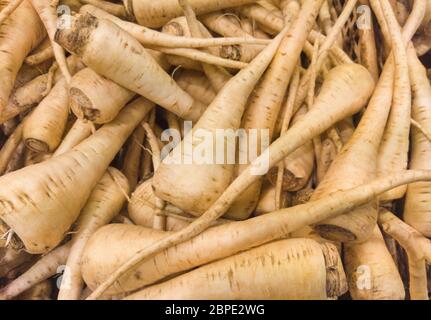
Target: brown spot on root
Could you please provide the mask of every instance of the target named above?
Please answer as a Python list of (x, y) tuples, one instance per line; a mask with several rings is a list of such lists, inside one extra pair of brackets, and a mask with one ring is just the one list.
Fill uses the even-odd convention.
[(238, 45), (231, 45), (227, 46), (222, 46), (221, 50), (220, 51), (220, 56), (226, 59), (234, 60), (235, 61), (240, 61), (241, 59), (242, 54), (241, 53), (241, 47)]
[(68, 28), (57, 29), (54, 40), (70, 52), (75, 53), (79, 55), (84, 49), (90, 38), (92, 31), (97, 28), (98, 24), (98, 19), (90, 14), (86, 13), (77, 17), (79, 18), (70, 17), (71, 21), (71, 26)]
[(43, 141), (37, 139), (31, 138), (29, 138), (25, 140), (25, 144), (27, 148), (36, 152), (44, 153), (49, 151), (49, 146)]
[(90, 99), (86, 95), (86, 94), (79, 89), (74, 87), (71, 87), (69, 92), (70, 92), (69, 104), (72, 111), (78, 118), (88, 120), (93, 122), (97, 120), (100, 115), (100, 110), (93, 108), (93, 105)]
[(180, 36), (184, 36), (185, 34), (183, 27), (179, 23), (174, 21), (167, 24), (163, 27), (163, 32), (173, 35)]
[(326, 224), (322, 224), (320, 225), (314, 226), (314, 228), (319, 234), (321, 236), (326, 239), (333, 241), (345, 242), (354, 241), (357, 239), (356, 235), (344, 228), (338, 226)]
[(342, 295), (348, 291), (347, 279), (343, 268), (342, 261), (339, 254), (337, 248), (333, 244), (327, 243), (321, 244), (323, 256), (324, 256), (327, 275), (326, 288), (328, 298), (333, 298), (338, 297)]

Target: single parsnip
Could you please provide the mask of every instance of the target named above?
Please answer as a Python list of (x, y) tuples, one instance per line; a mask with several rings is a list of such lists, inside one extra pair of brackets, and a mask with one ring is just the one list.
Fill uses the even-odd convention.
[[(68, 50), (80, 56), (85, 64), (99, 74), (104, 76), (122, 86), (147, 98), (181, 117), (192, 120), (197, 120), (204, 111), (205, 106), (197, 102), (177, 85), (163, 69), (159, 66), (151, 55), (141, 46), (137, 40), (108, 20), (98, 19), (88, 14), (75, 17), (67, 16), (71, 21), (71, 27), (66, 29), (58, 29), (56, 33), (56, 41)], [(128, 59), (123, 59), (126, 54)], [(104, 51), (98, 50), (103, 47)]]
[(191, 95), (194, 99), (199, 100), (203, 103), (207, 105), (211, 104), (216, 96), (216, 94), (211, 85), (208, 79), (203, 73), (190, 70), (182, 70), (177, 73), (179, 74), (175, 73), (174, 78), (179, 86), (185, 91)]
[[(172, 19), (182, 15), (182, 9), (177, 0), (168, 0), (160, 2), (156, 2), (151, 0), (126, 0), (124, 4), (128, 13), (132, 16), (134, 16), (139, 24), (152, 28), (158, 28), (162, 26), (167, 22)], [(213, 1), (191, 0), (190, 3), (197, 15), (227, 8), (239, 6), (249, 3), (255, 2), (255, 0), (221, 0)]]
[(427, 284), (427, 274), (426, 265), (431, 263), (431, 241), (425, 237), (416, 230), (405, 223), (386, 209), (381, 209), (379, 216), (379, 223), (384, 231), (397, 241), (407, 252), (408, 257), (409, 277), (409, 287), (410, 299), (415, 300), (429, 300)]
[(125, 300), (134, 300), (183, 299), (187, 300), (200, 299), (219, 299), (236, 300), (240, 299), (287, 300), (295, 299), (304, 300), (323, 300), (340, 296), (348, 289), (341, 260), (336, 249), (330, 244), (321, 245), (310, 239), (289, 239), (268, 244), (221, 260), (199, 268), (157, 285), (141, 290), (126, 297)]
[[(219, 134), (220, 130), (237, 130), (240, 126), (241, 119), (249, 96), (261, 76), (271, 61), (278, 47), (286, 32), (284, 31), (277, 36), (270, 45), (265, 48), (246, 68), (242, 70), (225, 85), (193, 128), (184, 138), (181, 143), (174, 148), (160, 166), (154, 175), (153, 184), (156, 196), (171, 203), (187, 212), (198, 216), (204, 212), (219, 196), (232, 180), (234, 171), (234, 163), (226, 164), (228, 159), (233, 154), (224, 154), (228, 141), (228, 137)], [(202, 164), (202, 160), (194, 159), (193, 150), (202, 143), (202, 133), (211, 140), (211, 149), (218, 144), (223, 148), (218, 148), (222, 154), (202, 154), (207, 159)], [(204, 193), (206, 198), (201, 199)]]
[[(314, 24), (320, 8), (322, 1), (310, 0), (305, 1), (297, 18), (288, 29), (288, 33), (281, 43), (272, 63), (270, 65), (251, 96), (249, 104), (244, 114), (241, 127), (248, 131), (257, 130), (257, 137), (252, 141), (248, 141), (248, 149), (257, 150), (256, 154), (247, 158), (247, 163), (238, 164), (236, 171), (236, 176), (246, 169), (248, 164), (252, 162), (265, 148), (264, 143), (265, 139), (272, 141), (278, 115), (280, 111), (286, 91), (297, 64), (305, 42)], [(252, 212), (256, 206), (261, 185), (260, 181), (251, 186), (239, 196), (226, 214), (227, 217), (239, 220), (247, 218)]]
[(24, 0), (9, 16), (0, 27), (0, 115), (4, 110), (8, 102), (9, 96), (11, 94), (17, 74), (27, 55), (42, 41), (46, 34), (43, 25), (35, 11), (28, 0)]
[[(414, 181), (431, 179), (431, 173), (426, 171), (408, 171), (389, 177), (376, 179), (369, 183), (346, 191), (339, 191), (319, 200), (292, 207), (243, 221), (232, 222), (208, 229), (197, 237), (171, 247), (165, 251), (152, 256), (148, 260), (136, 262), (131, 270), (122, 274), (116, 282), (112, 282), (107, 292), (111, 294), (132, 291), (160, 280), (172, 274), (188, 270), (237, 253), (287, 236), (293, 232), (321, 220), (347, 212), (370, 201), (387, 190), (402, 184), (410, 183)], [(82, 271), (86, 283), (94, 292), (88, 299), (94, 299), (108, 279), (114, 278), (113, 274), (127, 261), (147, 248), (154, 242), (163, 238), (172, 237), (172, 234), (162, 233), (149, 229), (137, 226), (123, 225), (110, 225), (102, 228), (92, 236), (85, 250)]]
[[(367, 109), (362, 118), (352, 137), (334, 161), (314, 194), (313, 199), (329, 194), (333, 191), (352, 187), (372, 179), (377, 173), (377, 163), (379, 148), (389, 114), (392, 100), (393, 84), (395, 73), (394, 57), (389, 57)], [(340, 216), (328, 221), (324, 221), (315, 227), (322, 237), (340, 241), (363, 241), (369, 237), (374, 227), (377, 217), (377, 203), (371, 203), (344, 216)], [(403, 35), (407, 41), (418, 25), (416, 18), (420, 10), (416, 10), (407, 24)]]
[[(417, 57), (414, 50), (411, 46), (408, 50), (408, 56), (409, 70), (412, 87), (413, 100), (412, 107), (412, 118), (416, 121), (427, 131), (431, 130), (431, 86), (428, 80), (426, 70)], [(408, 186), (405, 202), (403, 217), (404, 221), (426, 236), (431, 238), (431, 209), (428, 202), (428, 193), (431, 187), (430, 183), (417, 183)], [(424, 134), (416, 128), (412, 128), (411, 137), (411, 154), (409, 168), (416, 169), (425, 169), (429, 168), (429, 158), (431, 154), (431, 143)]]
[(57, 248), (43, 256), (32, 266), (28, 270), (6, 286), (0, 289), (0, 300), (9, 300), (29, 289), (35, 285), (47, 279), (60, 272), (59, 267), (65, 264), (70, 251), (70, 242)]
[(66, 126), (67, 120), (69, 115), (68, 102), (69, 97), (66, 80), (63, 78), (57, 82), (49, 94), (45, 97), (28, 118), (23, 127), (23, 139), (27, 147), (28, 148), (37, 152), (53, 152), (59, 145), (63, 136)]
[(404, 300), (405, 296), (404, 286), (401, 277), (392, 257), (387, 248), (381, 232), (376, 224), (372, 233), (371, 237), (364, 242), (357, 244), (345, 244), (344, 249), (344, 261), (349, 284), (350, 294), (354, 300)]
[(120, 211), (129, 193), (129, 187), (127, 179), (121, 172), (114, 168), (109, 167), (106, 172), (94, 188), (74, 227), (75, 231), (70, 242), (70, 249), (65, 266), (65, 270), (62, 283), (59, 291), (58, 300), (78, 300), (81, 295), (84, 284), (82, 279), (81, 270), (81, 263), (82, 253), (88, 240), (95, 231), (104, 225), (109, 223)]
[(231, 38), (226, 37), (224, 38), (189, 38), (174, 36), (156, 31), (146, 27), (137, 25), (133, 23), (122, 20), (92, 5), (85, 5), (80, 8), (80, 13), (89, 13), (100, 19), (106, 19), (111, 21), (130, 34), (140, 42), (143, 46), (156, 46), (170, 48), (195, 48), (221, 46), (225, 46), (241, 44), (267, 44), (269, 40), (250, 37), (244, 37), (238, 36)]
[(95, 130), (94, 123), (84, 121), (77, 119), (66, 135), (63, 139), (58, 147), (52, 156), (57, 156), (69, 151), (74, 147), (80, 143), (85, 139), (90, 136), (94, 129)]
[[(394, 91), (391, 110), (379, 150), (378, 156), (377, 175), (386, 175), (390, 172), (394, 172), (407, 168), (408, 160), (411, 108), (411, 90), (407, 57), (406, 50), (402, 40), (401, 31), (399, 25), (389, 4), (388, 0), (382, 0), (380, 3), (384, 17), (392, 35), (392, 43), (395, 65), (395, 79), (393, 93)], [(406, 186), (391, 191), (381, 197), (381, 201), (387, 201), (402, 198), (406, 191)]]
[(78, 119), (90, 121), (97, 124), (103, 124), (112, 121), (126, 104), (129, 101), (135, 96), (135, 93), (98, 74), (89, 68), (85, 68), (74, 75), (71, 80), (69, 87), (69, 102), (70, 108)]
[(17, 241), (23, 245), (29, 253), (45, 253), (57, 246), (78, 216), (93, 188), (101, 178), (119, 150), (134, 129), (154, 105), (141, 97), (121, 111), (115, 120), (104, 126), (91, 136), (70, 151), (35, 165), (29, 166), (1, 177), (0, 182), (0, 215), (2, 229), (9, 228), (15, 233)]

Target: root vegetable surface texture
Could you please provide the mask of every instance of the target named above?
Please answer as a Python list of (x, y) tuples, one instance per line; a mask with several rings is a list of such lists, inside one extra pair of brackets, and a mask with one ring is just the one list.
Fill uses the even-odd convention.
[(431, 226), (431, 85), (427, 60), (431, 46), (431, 0), (376, 0), (148, 0), (98, 1), (0, 0), (0, 300), (84, 300), (105, 299), (146, 300), (158, 299), (259, 300), (343, 300), (430, 300)]

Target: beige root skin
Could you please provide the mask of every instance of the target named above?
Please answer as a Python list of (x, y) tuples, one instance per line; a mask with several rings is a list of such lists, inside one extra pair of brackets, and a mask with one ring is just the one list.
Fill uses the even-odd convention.
[(284, 27), (284, 22), (283, 17), (278, 15), (263, 7), (257, 4), (252, 4), (244, 6), (238, 9), (241, 13), (256, 21), (260, 25), (265, 27), (266, 31), (267, 31), (271, 34), (275, 34)]
[(69, 86), (69, 104), (72, 111), (79, 119), (90, 121), (96, 124), (104, 124), (113, 120), (124, 106), (135, 96), (135, 93), (98, 74), (89, 68), (85, 68), (74, 75)]
[(37, 65), (53, 58), (54, 54), (53, 50), (51, 46), (47, 46), (41, 50), (29, 56), (25, 59), (25, 63), (31, 66)]
[(255, 209), (254, 214), (256, 216), (268, 213), (273, 212), (282, 208), (288, 207), (288, 198), (287, 194), (282, 192), (279, 197), (279, 209), (277, 206), (276, 200), (278, 196), (276, 193), (276, 188), (270, 181), (264, 181), (262, 187), (260, 194), (260, 197)]
[[(107, 291), (113, 293), (132, 291), (161, 279), (168, 275), (187, 270), (207, 263), (271, 241), (285, 237), (291, 233), (309, 225), (328, 218), (345, 213), (374, 199), (381, 193), (402, 183), (410, 183), (416, 180), (431, 179), (430, 172), (411, 171), (390, 178), (377, 180), (367, 185), (363, 185), (351, 190), (336, 192), (325, 198), (298, 206), (281, 210), (258, 217), (239, 222), (234, 222), (209, 229), (193, 239), (177, 245), (147, 260), (135, 262), (133, 270), (125, 274)], [(112, 226), (105, 236), (120, 249), (115, 249), (103, 238), (93, 240), (96, 245), (87, 256), (98, 258), (95, 262), (104, 265), (103, 269), (99, 265), (92, 270), (99, 270), (97, 273), (89, 274), (89, 277), (97, 276), (99, 280), (90, 286), (96, 292), (89, 298), (91, 299), (102, 290), (97, 286), (112, 277), (114, 270), (135, 254), (140, 254), (151, 244), (147, 242), (135, 241), (140, 247), (125, 253), (124, 249), (130, 246), (120, 244), (120, 238), (115, 238), (112, 228), (130, 228), (126, 226)], [(113, 258), (115, 252), (121, 251), (122, 262), (116, 259), (114, 265), (105, 259), (107, 255), (102, 253), (106, 250), (110, 251)], [(133, 234), (131, 230), (127, 231), (119, 230), (118, 235)], [(249, 231), (254, 230), (252, 237)], [(138, 232), (146, 232), (144, 228)], [(143, 241), (149, 237), (142, 237)], [(102, 249), (105, 244), (107, 249)], [(100, 270), (104, 270), (103, 275)]]
[(203, 73), (190, 70), (180, 70), (179, 74), (175, 74), (174, 78), (180, 87), (185, 91), (191, 95), (194, 99), (202, 101), (204, 104), (208, 105), (212, 103), (216, 96), (216, 94), (211, 84)]
[(400, 275), (392, 257), (389, 252), (379, 228), (376, 225), (370, 238), (364, 242), (359, 244), (346, 244), (344, 247), (344, 260), (346, 271), (348, 277), (350, 293), (353, 299), (358, 300), (404, 300), (405, 296), (404, 286)]
[[(163, 27), (162, 31), (166, 33), (188, 38), (191, 37), (201, 37), (212, 38), (212, 34), (207, 30), (203, 24), (199, 22), (191, 9), (188, 5), (187, 15), (182, 17), (176, 18), (172, 20)], [(182, 67), (202, 71), (206, 74), (212, 86), (216, 92), (220, 91), (232, 76), (223, 67), (205, 63), (200, 63), (191, 59), (182, 58), (182, 61), (177, 61), (179, 57), (172, 55), (168, 55), (168, 59), (170, 63), (178, 65), (179, 62)], [(220, 48), (208, 48), (207, 51), (216, 56), (223, 56), (222, 53), (224, 46)], [(233, 59), (237, 59), (237, 57), (227, 57)], [(181, 3), (182, 7), (185, 4)]]
[[(151, 0), (124, 0), (124, 4), (128, 12), (135, 17), (139, 24), (152, 28), (158, 28), (162, 26), (170, 20), (183, 14), (182, 9), (177, 0), (169, 0), (161, 2), (155, 2)], [(207, 2), (199, 0), (190, 0), (191, 5), (196, 14), (201, 14), (231, 7), (240, 6), (249, 3), (255, 2), (255, 0), (222, 0)]]
[[(197, 102), (189, 95), (181, 89), (157, 63), (151, 55), (142, 46), (137, 40), (108, 20), (98, 19), (88, 14), (70, 17), (72, 26), (67, 29), (58, 29), (56, 35), (56, 41), (68, 50), (75, 53), (82, 58), (83, 62), (99, 74), (104, 76), (120, 85), (145, 97), (185, 119), (196, 120), (200, 117), (206, 107)], [(128, 55), (128, 59), (123, 59), (124, 54)], [(99, 49), (103, 47), (103, 52)]]
[(33, 49), (42, 41), (46, 34), (43, 25), (38, 16), (28, 1), (23, 1), (0, 27), (1, 36), (0, 37), (0, 101), (0, 114), (6, 107), (9, 96), (13, 89), (16, 76), (27, 54)]
[[(304, 188), (310, 178), (314, 168), (314, 150), (312, 141), (308, 141), (283, 160), (284, 166), (283, 190), (288, 191), (298, 191)], [(307, 112), (307, 108), (301, 107), (292, 119), (292, 124), (295, 124), (303, 118)]]
[(52, 156), (57, 156), (67, 152), (77, 145), (85, 139), (90, 136), (95, 128), (91, 122), (88, 122), (77, 119), (71, 128), (63, 139), (58, 147)]
[(140, 43), (146, 46), (157, 46), (171, 48), (180, 48), (184, 47), (194, 48), (233, 45), (245, 43), (256, 43), (265, 44), (269, 42), (269, 40), (262, 39), (258, 39), (250, 37), (246, 38), (238, 36), (234, 38), (219, 38), (207, 39), (203, 37), (199, 37), (199, 39), (179, 37), (181, 35), (173, 36), (158, 32), (148, 28), (124, 21), (113, 16), (102, 10), (90, 5), (83, 5), (80, 10), (81, 13), (89, 13), (99, 18), (107, 19), (113, 22), (136, 38)]
[[(142, 250), (108, 278), (89, 298), (97, 297), (115, 282), (117, 278), (122, 276), (131, 268), (146, 258), (148, 254), (153, 254), (171, 246), (180, 243), (197, 235), (206, 229), (230, 207), (238, 195), (261, 178), (256, 174), (255, 169), (261, 169), (262, 164), (266, 163), (265, 156), (269, 154), (268, 169), (273, 167), (297, 148), (315, 136), (323, 132), (339, 121), (359, 111), (369, 98), (374, 88), (372, 77), (364, 67), (354, 64), (350, 64), (334, 68), (328, 73), (327, 79), (322, 86), (320, 94), (317, 98), (315, 106), (302, 121), (294, 126), (280, 138), (273, 143), (267, 151), (253, 162), (242, 174), (231, 183), (212, 206), (198, 219), (189, 226), (179, 232), (160, 241), (149, 247)], [(309, 127), (309, 123), (318, 123), (313, 128)], [(355, 97), (346, 101), (345, 96)], [(330, 102), (333, 108), (326, 108)], [(304, 130), (303, 125), (307, 125), (308, 130)]]
[[(190, 33), (192, 37), (212, 37), (211, 33), (200, 23), (195, 14), (188, 0), (179, 0), (179, 3), (183, 10)], [(210, 81), (214, 89), (218, 92), (222, 89), (227, 82), (232, 78), (228, 71), (221, 67), (206, 63), (203, 63), (202, 66), (203, 71)], [(219, 54), (220, 52), (217, 52), (213, 49), (208, 52)], [(221, 48), (221, 51), (227, 47), (225, 46)], [(231, 59), (237, 59), (237, 57), (231, 57)]]
[(143, 145), (145, 136), (145, 131), (141, 124), (136, 128), (134, 132), (129, 139), (127, 146), (127, 150), (124, 159), (121, 172), (122, 171), (127, 178), (131, 191), (135, 190), (137, 184), (139, 179), (139, 173), (142, 150)]
[(4, 7), (0, 8), (1, 9), (0, 16), (0, 25), (10, 16), (23, 1), (24, 0), (10, 0)]
[[(4, 223), (13, 230), (28, 252), (33, 253), (45, 253), (52, 249), (62, 240), (84, 205), (93, 188), (104, 174), (107, 168), (128, 137), (144, 117), (152, 109), (153, 104), (141, 97), (124, 109), (114, 121), (104, 126), (94, 134), (70, 151), (62, 155), (8, 174), (0, 178), (0, 216)], [(35, 178), (28, 179), (29, 175)], [(61, 211), (62, 215), (57, 214)]]
[[(0, 123), (4, 123), (6, 121), (27, 110), (36, 104), (42, 101), (43, 99), (49, 92), (48, 88), (51, 75), (46, 73), (36, 77), (15, 90), (11, 95), (5, 110), (0, 115)], [(70, 56), (67, 60), (70, 71), (74, 73), (85, 67), (79, 59), (75, 56)], [(55, 72), (51, 79), (54, 83), (63, 78), (60, 72)]]
[(59, 145), (66, 127), (67, 119), (69, 114), (68, 103), (68, 98), (69, 98), (66, 81), (65, 79), (61, 79), (53, 88), (48, 95), (41, 102), (32, 113), (24, 124), (23, 131), (23, 140), (28, 148), (37, 152), (53, 152)]
[[(213, 139), (216, 135), (216, 130), (225, 129), (237, 130), (240, 126), (241, 119), (249, 96), (261, 76), (271, 61), (285, 33), (283, 32), (252, 62), (246, 68), (242, 70), (226, 84), (191, 131), (185, 137), (182, 142), (171, 151), (169, 157), (174, 163), (163, 162), (154, 175), (153, 186), (158, 197), (194, 215), (198, 216), (204, 212), (218, 197), (229, 184), (233, 178), (234, 170), (234, 164), (199, 164), (190, 165), (183, 162), (184, 155), (182, 151), (187, 143), (191, 143), (193, 148), (201, 143), (196, 134), (197, 130), (212, 134)], [(204, 199), (202, 199), (202, 190), (206, 190)], [(223, 143), (226, 143), (227, 138), (223, 138)], [(183, 180), (185, 176), (189, 177)]]
[(29, 0), (39, 16), (43, 23), (48, 34), (48, 36), (51, 42), (55, 59), (67, 83), (69, 83), (72, 76), (67, 63), (64, 49), (56, 43), (54, 39), (56, 27), (62, 23), (58, 23), (57, 12), (57, 6), (50, 1), (40, 0)]
[(84, 285), (81, 273), (81, 261), (82, 253), (88, 240), (94, 232), (102, 226), (110, 222), (120, 211), (129, 193), (129, 187), (127, 179), (121, 172), (114, 168), (110, 167), (95, 187), (91, 194), (76, 223), (75, 232), (72, 237), (70, 252), (67, 259), (63, 281), (59, 291), (58, 300), (78, 300), (81, 294)]
[[(364, 183), (375, 176), (377, 171), (377, 159), (379, 146), (385, 128), (382, 124), (386, 123), (390, 110), (392, 99), (394, 73), (394, 59), (391, 55), (386, 63), (374, 93), (362, 118), (352, 137), (331, 166), (325, 178), (321, 183), (313, 196), (314, 200), (321, 195), (344, 187), (349, 188), (360, 183)], [(376, 205), (371, 203), (368, 207), (360, 208), (345, 216), (341, 216), (319, 224), (315, 229), (323, 236), (332, 239), (347, 241), (362, 241), (368, 238), (376, 222), (377, 216)], [(417, 26), (417, 15), (421, 9), (419, 5), (403, 30), (404, 40), (408, 40), (414, 32)], [(369, 148), (364, 148), (364, 143), (369, 144)], [(370, 4), (375, 4), (372, 0)]]
[[(246, 39), (252, 39), (255, 37), (253, 35), (241, 29), (241, 28), (237, 23), (233, 22), (225, 15), (221, 12), (213, 12), (208, 14), (200, 16), (200, 20), (211, 30), (225, 37), (242, 37)], [(234, 46), (226, 46), (221, 49), (221, 56), (226, 57), (230, 57), (235, 56), (241, 61), (245, 62), (249, 62), (257, 56), (265, 47), (258, 45), (236, 45)]]
[[(348, 19), (352, 11), (354, 10), (357, 0), (348, 0), (342, 12), (333, 26), (330, 32), (321, 43), (319, 50), (319, 55), (318, 59), (316, 63), (316, 70), (320, 70), (326, 59), (329, 53), (330, 48), (334, 46), (335, 43), (342, 28)], [(295, 104), (294, 111), (298, 110), (304, 102), (307, 96), (307, 91), (309, 87), (309, 83), (311, 78), (311, 71), (313, 70), (308, 70), (301, 79), (300, 85), (298, 91), (297, 98)]]
[[(428, 133), (431, 129), (431, 86), (428, 80), (425, 67), (421, 64), (411, 46), (409, 49), (409, 69), (412, 86), (413, 97), (412, 116)], [(431, 237), (431, 211), (429, 207), (428, 193), (431, 188), (431, 184), (425, 182), (423, 183), (412, 184), (408, 186), (407, 191), (403, 216), (403, 220), (427, 237)], [(411, 137), (411, 155), (409, 167), (413, 169), (426, 169), (430, 167), (429, 162), (429, 158), (431, 155), (431, 141), (421, 132), (416, 128), (412, 128)]]
[[(334, 251), (325, 250), (316, 242), (306, 239), (290, 239), (265, 245), (210, 264), (165, 282), (140, 291), (125, 298), (127, 300), (158, 299), (226, 299), (230, 300), (245, 299), (277, 299), (322, 300), (340, 295), (339, 287), (346, 289), (346, 285), (337, 283), (344, 280), (344, 272), (339, 262), (340, 258), (333, 257)], [(335, 265), (331, 263), (329, 268), (327, 263), (334, 260), (338, 261)], [(333, 255), (326, 260), (326, 255)]]
[[(395, 79), (393, 92), (394, 92), (391, 110), (379, 150), (378, 156), (377, 175), (386, 175), (390, 172), (395, 172), (401, 169), (406, 169), (408, 162), (409, 139), (411, 111), (411, 90), (406, 50), (403, 41), (400, 28), (387, 0), (382, 0), (380, 3), (386, 22), (391, 32), (393, 53), (395, 65)], [(387, 201), (402, 198), (406, 191), (406, 185), (387, 194), (382, 196), (381, 201)]]
[[(154, 219), (156, 208), (156, 197), (152, 189), (152, 180), (149, 179), (138, 186), (132, 195), (128, 207), (128, 214), (133, 222), (138, 225), (152, 228), (154, 224)], [(176, 210), (172, 207), (168, 205), (164, 209), (166, 216), (166, 231), (175, 231), (183, 229), (186, 226), (190, 224), (192, 216), (187, 215), (187, 219), (182, 218), (183, 212), (177, 208)]]
[[(359, 38), (360, 58), (360, 62), (369, 70), (373, 77), (377, 83), (379, 76), (379, 69), (378, 65), (377, 56), (376, 42), (372, 17), (370, 14), (370, 19), (367, 19), (366, 23), (368, 23), (369, 27), (359, 29)], [(359, 0), (361, 5), (369, 5), (369, 0)]]
[[(276, 55), (251, 96), (249, 104), (243, 116), (241, 127), (247, 130), (257, 130), (257, 138), (252, 147), (249, 141), (249, 148), (256, 148), (257, 152), (256, 157), (264, 150), (263, 142), (261, 134), (262, 130), (268, 130), (268, 140), (272, 141), (278, 115), (280, 111), (287, 88), (295, 70), (304, 44), (312, 27), (315, 22), (322, 1), (307, 0), (304, 4), (297, 18), (290, 27), (286, 36), (282, 41)], [(251, 186), (237, 198), (237, 199), (225, 216), (236, 220), (241, 220), (247, 218), (252, 212), (256, 205), (261, 186), (261, 180)], [(237, 176), (255, 159), (249, 156), (247, 164), (239, 164), (236, 169)]]
[(179, 56), (190, 59), (194, 61), (200, 62), (216, 66), (235, 69), (241, 69), (247, 66), (247, 64), (243, 62), (226, 59), (222, 57), (215, 56), (205, 52), (200, 51), (195, 49), (183, 48), (174, 48), (154, 47), (150, 47), (153, 49), (170, 55)]
[(80, 0), (80, 2), (87, 5), (91, 5), (98, 9), (98, 10), (103, 11), (109, 14), (124, 20), (128, 20), (132, 19), (127, 12), (125, 8), (122, 4), (116, 4), (108, 1), (92, 0)]
[(59, 272), (59, 267), (65, 264), (70, 250), (70, 243), (57, 248), (42, 257), (28, 270), (16, 279), (0, 290), (0, 300), (9, 300), (13, 298), (39, 283), (51, 277)]
[(407, 251), (409, 270), (409, 286), (410, 298), (413, 300), (429, 300), (427, 284), (427, 265), (431, 264), (431, 241), (425, 237), (413, 228), (408, 225), (386, 209), (381, 209), (379, 216), (379, 223), (384, 231), (394, 239)]

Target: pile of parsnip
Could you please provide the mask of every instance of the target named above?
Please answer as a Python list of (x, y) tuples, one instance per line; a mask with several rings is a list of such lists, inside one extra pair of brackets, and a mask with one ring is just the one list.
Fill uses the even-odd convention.
[[(0, 299), (57, 299), (61, 300), (112, 299), (429, 299), (431, 252), (431, 86), (425, 58), (431, 48), (431, 0), (123, 0), (0, 0)], [(241, 146), (239, 132), (245, 133), (247, 144)]]

